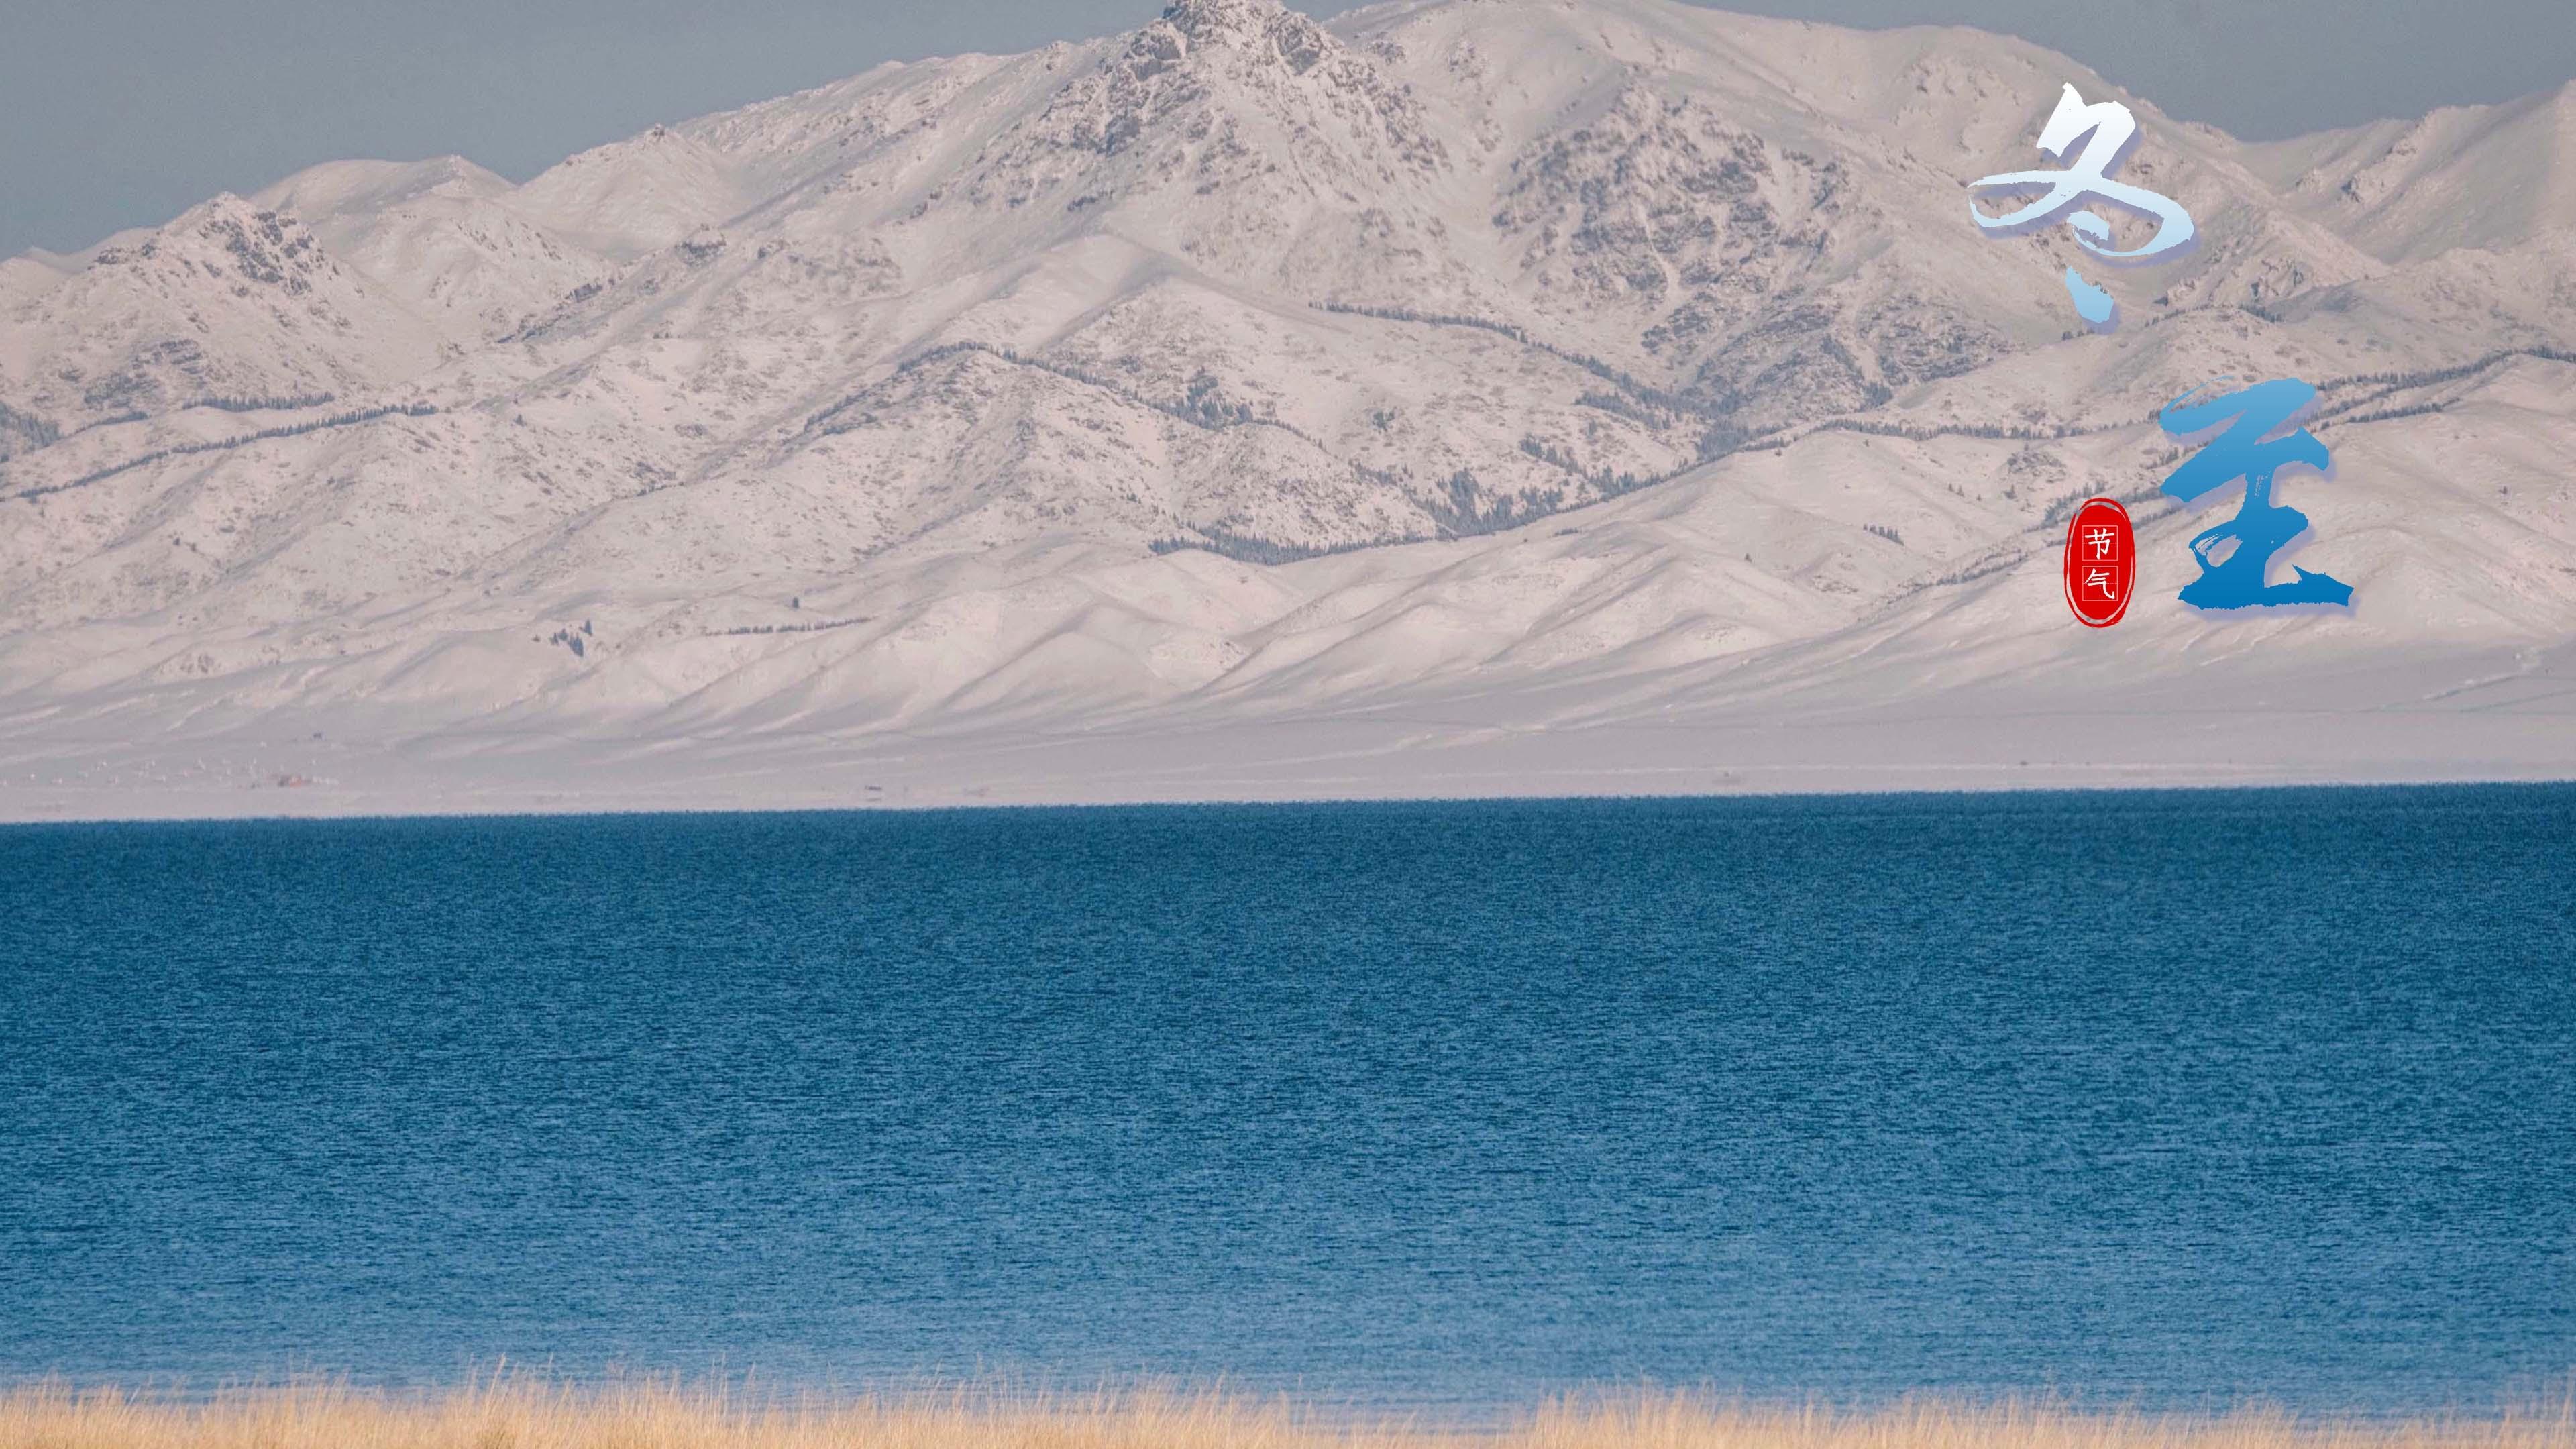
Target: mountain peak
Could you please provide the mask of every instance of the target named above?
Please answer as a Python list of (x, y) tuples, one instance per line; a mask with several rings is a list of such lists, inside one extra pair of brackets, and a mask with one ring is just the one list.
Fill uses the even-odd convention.
[(1198, 43), (1216, 43), (1226, 38), (1262, 34), (1277, 22), (1294, 14), (1279, 0), (1172, 0), (1161, 17)]
[(1320, 26), (1309, 17), (1288, 8), (1279, 0), (1172, 0), (1162, 15), (1160, 25), (1178, 33), (1187, 47), (1194, 49), (1227, 48), (1269, 52), (1301, 73), (1326, 56), (1331, 44)]
[(237, 284), (265, 285), (299, 297), (308, 292), (314, 276), (329, 266), (313, 234), (297, 218), (266, 208), (231, 192), (222, 192), (182, 213), (132, 248), (109, 246), (98, 250), (91, 264), (93, 270), (129, 266), (137, 263), (170, 265)]

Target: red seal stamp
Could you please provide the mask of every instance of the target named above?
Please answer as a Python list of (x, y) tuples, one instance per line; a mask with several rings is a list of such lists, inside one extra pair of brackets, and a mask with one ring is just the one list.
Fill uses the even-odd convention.
[(2129, 515), (2119, 502), (2106, 496), (2086, 500), (2071, 520), (2064, 558), (2064, 586), (2067, 603), (2077, 620), (2088, 627), (2104, 628), (2121, 621), (2136, 585), (2136, 546)]

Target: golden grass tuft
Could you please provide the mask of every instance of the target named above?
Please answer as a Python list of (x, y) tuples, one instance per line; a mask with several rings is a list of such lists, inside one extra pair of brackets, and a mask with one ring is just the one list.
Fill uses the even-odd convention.
[(767, 1397), (646, 1380), (589, 1387), (507, 1376), (456, 1390), (391, 1395), (327, 1384), (229, 1391), (198, 1399), (39, 1383), (0, 1393), (0, 1449), (2576, 1449), (2576, 1412), (2560, 1411), (2486, 1419), (2321, 1423), (2262, 1413), (2193, 1417), (2092, 1414), (2023, 1403), (1981, 1407), (1929, 1401), (1864, 1412), (1768, 1408), (1689, 1394), (1641, 1394), (1556, 1402), (1506, 1428), (1475, 1429), (1340, 1417), (1234, 1394), (1134, 1390), (1070, 1396), (976, 1391), (835, 1399)]

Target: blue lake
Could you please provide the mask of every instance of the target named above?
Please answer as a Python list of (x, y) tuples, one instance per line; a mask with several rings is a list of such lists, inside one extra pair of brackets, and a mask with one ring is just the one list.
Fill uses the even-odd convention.
[(1862, 1403), (1910, 1392), (2058, 1391), (2085, 1402), (2372, 1413), (2493, 1405), (2566, 1388), (2576, 1364), (2576, 786), (2469, 788), (36, 827), (0, 830), (0, 1377), (224, 1380), (326, 1370), (377, 1384), (439, 1384), (504, 1358), (579, 1375), (641, 1369), (846, 1387), (995, 1373), (1071, 1385), (1141, 1373), (1290, 1390), (1341, 1403), (1492, 1409), (1578, 1386), (1650, 1382)]

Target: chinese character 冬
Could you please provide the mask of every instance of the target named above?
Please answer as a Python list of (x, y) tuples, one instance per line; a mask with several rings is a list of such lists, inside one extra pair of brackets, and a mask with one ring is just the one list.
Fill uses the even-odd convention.
[[(2134, 115), (2119, 102), (2085, 103), (2073, 85), (2068, 83), (2038, 142), (2042, 151), (2061, 160), (2079, 138), (2086, 142), (2067, 170), (2038, 170), (1993, 174), (1972, 183), (1972, 191), (2045, 192), (2042, 196), (2002, 216), (1988, 217), (1971, 204), (1972, 219), (1991, 236), (2017, 236), (2066, 219), (2079, 247), (2106, 262), (2133, 263), (2184, 255), (2196, 242), (2195, 224), (2182, 205), (2158, 193), (2108, 178), (2138, 137)], [(2156, 231), (2142, 246), (2123, 250), (2113, 247), (2109, 223), (2095, 211), (2074, 209), (2089, 199), (2102, 201), (2155, 219)], [(2068, 268), (2064, 279), (2071, 299), (2086, 321), (2100, 329), (2115, 325), (2116, 307), (2109, 294)]]

